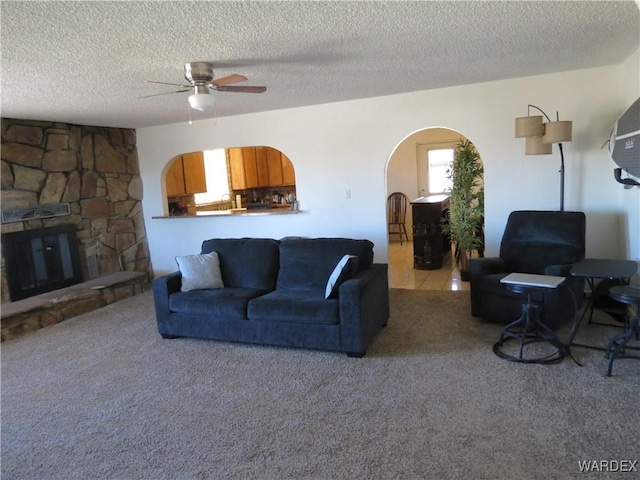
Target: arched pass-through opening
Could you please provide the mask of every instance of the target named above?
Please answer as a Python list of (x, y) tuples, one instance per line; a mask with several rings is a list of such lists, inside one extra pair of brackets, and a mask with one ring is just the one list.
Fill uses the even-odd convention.
[(166, 201), (166, 213), (170, 216), (186, 216), (240, 213), (252, 210), (258, 210), (265, 213), (277, 213), (286, 210), (297, 211), (297, 197), (295, 171), (292, 161), (282, 152), (274, 148), (266, 146), (238, 147), (187, 153), (175, 157), (168, 161), (161, 179)]
[[(451, 186), (447, 171), (459, 144), (469, 139), (461, 133), (448, 128), (434, 127), (418, 130), (408, 135), (400, 141), (388, 159), (386, 170), (386, 197), (395, 192), (403, 192), (409, 200), (405, 222), (410, 241), (401, 243), (399, 235), (392, 233), (388, 235), (389, 277), (390, 288), (399, 288), (438, 290), (468, 290), (469, 284), (461, 280), (460, 272), (450, 252), (450, 247), (447, 243), (447, 238), (443, 238), (442, 244), (430, 245), (425, 252), (425, 243), (437, 241), (435, 237), (431, 237), (435, 228), (439, 227), (438, 216), (447, 214), (447, 199)], [(441, 245), (441, 261), (437, 258), (439, 245)], [(414, 220), (414, 209), (417, 216)]]

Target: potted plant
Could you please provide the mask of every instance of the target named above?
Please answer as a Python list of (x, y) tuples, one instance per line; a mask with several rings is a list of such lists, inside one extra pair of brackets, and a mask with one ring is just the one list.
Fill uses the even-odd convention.
[(447, 173), (447, 179), (451, 182), (449, 202), (449, 216), (443, 220), (443, 231), (450, 236), (451, 241), (455, 246), (455, 256), (456, 262), (461, 272), (462, 280), (467, 281), (469, 276), (468, 267), (468, 261), (473, 250), (483, 251), (484, 241), (483, 229), (484, 217), (484, 192), (483, 169), (481, 158), (472, 142), (468, 140), (461, 141), (456, 146), (455, 157), (450, 168)]

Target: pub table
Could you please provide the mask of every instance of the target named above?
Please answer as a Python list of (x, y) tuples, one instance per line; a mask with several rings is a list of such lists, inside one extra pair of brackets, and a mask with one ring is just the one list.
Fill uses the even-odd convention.
[(591, 295), (587, 298), (587, 302), (581, 315), (576, 321), (569, 337), (568, 345), (601, 350), (606, 350), (606, 348), (596, 346), (574, 343), (573, 340), (579, 329), (588, 311), (589, 313), (589, 323), (592, 323), (594, 309), (593, 294), (595, 291), (595, 284), (597, 280), (606, 279), (620, 280), (624, 283), (628, 283), (630, 277), (634, 275), (638, 268), (637, 262), (629, 260), (601, 259), (596, 259), (588, 258), (580, 261), (573, 265), (569, 275), (580, 277), (584, 277), (591, 291)]

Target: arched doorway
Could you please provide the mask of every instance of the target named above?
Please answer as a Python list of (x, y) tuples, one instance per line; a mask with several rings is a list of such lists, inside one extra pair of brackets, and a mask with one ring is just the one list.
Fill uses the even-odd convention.
[[(420, 130), (412, 133), (406, 137), (396, 146), (387, 163), (386, 178), (386, 195), (396, 192), (403, 192), (411, 202), (423, 197), (433, 197), (445, 193), (450, 189), (446, 173), (458, 144), (468, 140), (463, 134), (448, 128), (434, 127)], [(414, 268), (414, 221), (411, 203), (407, 210), (406, 225), (410, 241), (401, 243), (397, 235), (388, 235), (389, 269), (389, 281), (392, 288), (447, 290), (465, 290), (469, 288), (468, 282), (463, 282), (455, 261), (448, 251), (443, 259), (442, 267), (430, 270)]]

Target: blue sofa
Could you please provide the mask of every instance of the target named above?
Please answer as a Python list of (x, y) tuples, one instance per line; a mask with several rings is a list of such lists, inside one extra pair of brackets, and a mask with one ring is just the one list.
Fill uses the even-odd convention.
[[(201, 254), (217, 253), (224, 287), (181, 292), (181, 273), (178, 271), (156, 279), (152, 283), (158, 331), (164, 338), (191, 337), (259, 344), (306, 348), (343, 352), (352, 357), (362, 357), (371, 341), (386, 324), (389, 317), (388, 264), (373, 264), (373, 243), (367, 240), (336, 238), (288, 238), (280, 240), (260, 238), (241, 238), (237, 239), (211, 239), (203, 242)], [(337, 264), (345, 254), (358, 257), (351, 275), (338, 286), (336, 298), (325, 298), (325, 290), (328, 280)]]

